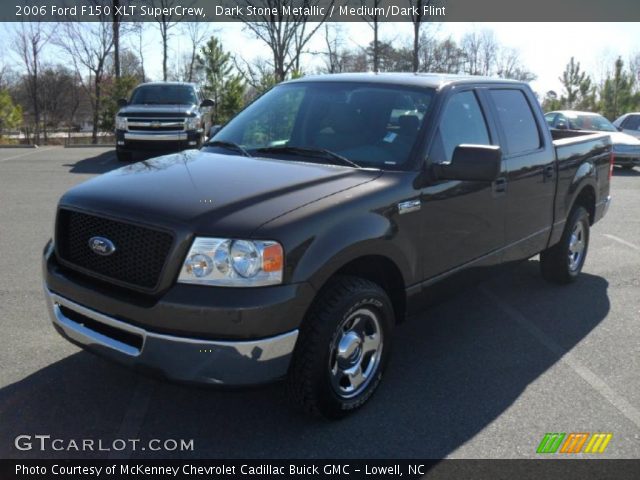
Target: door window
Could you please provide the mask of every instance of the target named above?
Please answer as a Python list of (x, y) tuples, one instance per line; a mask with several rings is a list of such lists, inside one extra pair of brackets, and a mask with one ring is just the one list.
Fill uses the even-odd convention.
[[(498, 120), (506, 137), (506, 153), (509, 155), (515, 155), (538, 149), (541, 145), (541, 141), (539, 131), (533, 114), (530, 106), (523, 92), (517, 89), (497, 89), (489, 91), (497, 111)], [(558, 124), (559, 119), (555, 120)]]
[(630, 115), (630, 116), (626, 118), (622, 124), (622, 128), (624, 129), (631, 130), (640, 130), (640, 115)]
[(441, 118), (431, 155), (432, 161), (436, 163), (447, 163), (451, 162), (455, 148), (460, 144), (492, 145), (485, 119), (477, 99), (473, 91), (465, 91), (453, 95), (448, 101)]

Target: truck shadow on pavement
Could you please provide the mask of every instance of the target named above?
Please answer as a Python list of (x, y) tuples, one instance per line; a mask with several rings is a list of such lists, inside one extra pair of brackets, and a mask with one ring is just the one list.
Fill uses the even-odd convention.
[[(148, 160), (166, 154), (161, 152), (137, 152), (131, 162), (122, 162), (117, 160), (115, 150), (110, 150), (94, 156), (80, 160), (72, 164), (64, 164), (63, 167), (70, 167), (69, 173), (84, 174), (102, 174), (131, 164), (140, 161)], [(168, 153), (175, 153), (173, 152), (165, 152)]]
[[(539, 277), (537, 261), (529, 261), (451, 296), (397, 327), (394, 339), (394, 354), (384, 381), (371, 402), (355, 415), (338, 422), (326, 422), (299, 414), (286, 405), (281, 384), (255, 389), (221, 391), (178, 385), (149, 379), (84, 352), (75, 353), (19, 381), (0, 390), (0, 458), (105, 458), (109, 452), (44, 451), (19, 451), (13, 446), (16, 435), (46, 434), (67, 440), (101, 439), (107, 447), (114, 438), (141, 438), (141, 445), (151, 439), (193, 439), (194, 451), (153, 452), (140, 450), (129, 454), (136, 458), (170, 457), (185, 458), (443, 458), (465, 444), (513, 405), (527, 387), (583, 339), (606, 317), (610, 307), (605, 278), (584, 273), (577, 283), (564, 287), (547, 284)], [(495, 301), (496, 297), (559, 346), (561, 351), (549, 350)], [(548, 405), (541, 401), (539, 416), (544, 420)], [(51, 327), (43, 334), (56, 335)], [(507, 444), (513, 439), (495, 439)]]
[(84, 174), (100, 174), (105, 173), (123, 166), (123, 163), (118, 161), (114, 150), (113, 149), (94, 156), (88, 157), (71, 164), (63, 164), (64, 167), (70, 167), (69, 173)]

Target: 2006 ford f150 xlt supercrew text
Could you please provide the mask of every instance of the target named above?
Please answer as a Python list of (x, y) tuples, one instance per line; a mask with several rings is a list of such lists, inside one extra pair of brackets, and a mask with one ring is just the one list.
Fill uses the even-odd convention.
[(289, 397), (310, 412), (337, 418), (365, 404), (379, 383), (389, 357), (394, 325), (416, 309), (431, 285), (447, 277), (540, 255), (541, 275), (558, 283), (572, 282), (580, 273), (587, 253), (590, 227), (605, 214), (610, 200), (611, 144), (607, 134), (592, 134), (554, 141), (531, 89), (524, 83), (473, 77), (409, 74), (347, 74), (305, 78), (280, 84), (248, 106), (220, 130), (204, 147), (125, 166), (70, 189), (59, 201), (54, 239), (45, 247), (43, 264), (47, 302), (55, 329), (70, 341), (121, 363), (180, 381), (224, 385), (253, 385), (285, 377)]

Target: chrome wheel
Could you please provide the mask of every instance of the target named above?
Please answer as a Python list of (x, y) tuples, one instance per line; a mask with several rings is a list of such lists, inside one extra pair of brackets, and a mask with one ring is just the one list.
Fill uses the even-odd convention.
[(579, 221), (574, 226), (569, 240), (568, 255), (569, 268), (571, 271), (575, 271), (579, 269), (583, 258), (586, 245), (585, 240), (585, 233), (583, 223)]
[(343, 398), (353, 398), (365, 390), (377, 373), (381, 357), (383, 345), (383, 335), (377, 313), (366, 307), (353, 312), (342, 322), (337, 331), (332, 342), (330, 356), (330, 376), (331, 384), (336, 394)]

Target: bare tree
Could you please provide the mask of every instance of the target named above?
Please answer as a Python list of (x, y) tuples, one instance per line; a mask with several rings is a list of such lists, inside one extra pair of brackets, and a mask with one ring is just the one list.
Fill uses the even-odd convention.
[(139, 59), (142, 77), (143, 82), (147, 80), (144, 61), (144, 54), (146, 50), (146, 44), (144, 40), (145, 22), (135, 22), (131, 24), (132, 40), (132, 49), (137, 55)]
[(422, 31), (420, 41), (420, 71), (436, 72), (443, 73), (458, 73), (462, 72), (464, 57), (463, 53), (454, 40), (450, 37), (441, 40), (432, 35), (428, 32)]
[(201, 22), (189, 22), (184, 24), (184, 32), (189, 39), (190, 43), (190, 49), (184, 76), (186, 81), (190, 82), (194, 81), (197, 57), (199, 49), (207, 38), (211, 35), (209, 24)]
[(371, 44), (371, 51), (373, 67), (373, 72), (378, 72), (380, 65), (380, 52), (379, 29), (379, 23), (380, 19), (379, 10), (381, 7), (382, 0), (373, 0), (373, 4), (369, 5), (369, 0), (361, 0), (361, 6), (366, 7), (362, 16), (363, 20), (367, 23), (372, 30), (374, 38)]
[(418, 72), (420, 65), (419, 59), (420, 47), (420, 37), (422, 24), (424, 20), (424, 7), (429, 6), (432, 0), (408, 0), (410, 7), (415, 7), (415, 12), (412, 12), (411, 17), (413, 28), (413, 40), (412, 63), (413, 72)]
[[(109, 22), (101, 21), (102, 22), (65, 23), (60, 33), (56, 39), (56, 44), (66, 53), (78, 72), (83, 85), (89, 96), (91, 103), (93, 120), (92, 143), (97, 143), (97, 138), (102, 102), (102, 85), (105, 78), (107, 62), (113, 48), (113, 31)], [(84, 76), (88, 73), (88, 78)]]
[(168, 46), (171, 35), (171, 31), (180, 21), (182, 18), (174, 13), (167, 13), (174, 11), (173, 8), (179, 4), (181, 0), (153, 0), (153, 5), (162, 9), (160, 14), (155, 17), (162, 41), (163, 63), (163, 80), (167, 82), (168, 74), (167, 66), (168, 58)]
[(40, 84), (39, 73), (41, 65), (41, 55), (45, 46), (50, 42), (52, 30), (44, 24), (39, 22), (30, 22), (28, 23), (21, 23), (15, 28), (13, 46), (24, 66), (27, 77), (27, 88), (34, 118), (34, 142), (38, 143), (40, 139), (40, 128), (41, 116), (39, 99), (40, 95), (39, 88)]
[(501, 48), (497, 54), (496, 65), (497, 66), (496, 73), (499, 77), (528, 82), (536, 79), (536, 75), (524, 67), (520, 59), (520, 54), (516, 49), (510, 48)]
[(275, 77), (272, 66), (269, 61), (263, 58), (254, 59), (251, 63), (234, 55), (233, 60), (235, 67), (240, 73), (243, 79), (249, 87), (246, 93), (247, 97), (245, 100), (249, 101), (270, 88), (277, 83)]
[(333, 0), (328, 5), (320, 0), (303, 0), (302, 6), (309, 7), (322, 3), (326, 8), (325, 16), (315, 25), (307, 25), (308, 15), (285, 15), (282, 7), (289, 4), (284, 0), (241, 0), (243, 5), (257, 7), (269, 12), (260, 16), (257, 22), (244, 17), (237, 18), (244, 23), (245, 27), (268, 46), (272, 53), (273, 67), (276, 82), (282, 81), (292, 72), (300, 69), (300, 58), (304, 49), (325, 20), (331, 9)]
[(326, 51), (324, 52), (325, 58), (326, 73), (338, 73), (343, 71), (342, 67), (340, 63), (341, 52), (343, 49), (343, 30), (341, 24), (325, 23), (325, 37)]
[(465, 34), (462, 38), (461, 43), (461, 48), (465, 58), (464, 73), (472, 75), (481, 75), (486, 76), (495, 74), (496, 66), (501, 47), (497, 40), (493, 31), (488, 29), (485, 29), (480, 31), (474, 30)]
[(116, 79), (119, 79), (121, 74), (120, 69), (120, 17), (119, 8), (121, 3), (120, 0), (112, 0), (112, 22), (114, 51), (113, 55), (114, 69)]

